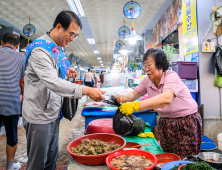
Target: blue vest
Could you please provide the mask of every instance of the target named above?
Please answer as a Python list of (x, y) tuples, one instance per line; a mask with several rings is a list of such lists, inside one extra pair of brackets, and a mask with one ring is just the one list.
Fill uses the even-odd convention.
[(30, 56), (32, 50), (37, 47), (40, 47), (44, 49), (49, 52), (49, 53), (54, 59), (61, 72), (62, 79), (64, 79), (69, 68), (70, 64), (70, 63), (63, 52), (62, 52), (61, 48), (57, 46), (57, 45), (52, 42), (46, 40), (40, 39), (34, 41), (27, 47), (26, 51), (25, 68), (26, 69), (27, 62)]

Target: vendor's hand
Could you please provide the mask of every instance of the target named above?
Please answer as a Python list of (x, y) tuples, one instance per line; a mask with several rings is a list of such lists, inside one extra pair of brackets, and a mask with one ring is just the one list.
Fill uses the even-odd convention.
[(124, 104), (122, 104), (119, 108), (121, 113), (126, 115), (130, 115), (131, 114), (135, 111), (139, 111), (140, 101), (136, 101), (138, 102), (128, 102)]
[(100, 90), (96, 88), (92, 88), (88, 87), (85, 86), (82, 91), (82, 94), (85, 95), (89, 96), (92, 100), (98, 102), (105, 99), (105, 98), (102, 94), (106, 93), (105, 92), (105, 91)]
[(118, 94), (115, 94), (114, 96), (117, 100), (120, 104), (122, 101), (122, 96)]
[(69, 67), (68, 72), (67, 70), (66, 76), (69, 78), (76, 78), (78, 75), (77, 71), (73, 68)]

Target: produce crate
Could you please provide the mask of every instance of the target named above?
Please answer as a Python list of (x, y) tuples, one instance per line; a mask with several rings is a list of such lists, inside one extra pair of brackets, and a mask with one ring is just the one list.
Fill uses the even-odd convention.
[(176, 62), (172, 62), (172, 70), (176, 72), (182, 80), (183, 79), (197, 79), (197, 62), (188, 62), (178, 61)]

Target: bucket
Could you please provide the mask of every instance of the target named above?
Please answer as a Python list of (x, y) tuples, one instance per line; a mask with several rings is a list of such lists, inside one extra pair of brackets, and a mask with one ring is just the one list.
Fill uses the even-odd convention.
[(218, 140), (218, 149), (221, 150), (222, 150), (222, 133), (219, 133), (217, 138)]

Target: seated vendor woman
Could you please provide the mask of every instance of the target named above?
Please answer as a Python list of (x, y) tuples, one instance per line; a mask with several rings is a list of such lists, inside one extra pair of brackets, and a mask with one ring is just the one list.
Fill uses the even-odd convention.
[[(188, 89), (175, 71), (168, 70), (169, 64), (166, 56), (164, 52), (159, 49), (150, 49), (144, 54), (143, 59), (144, 69), (147, 75), (141, 82), (134, 90), (123, 95), (116, 95), (117, 100), (121, 102), (127, 102), (120, 106), (120, 110), (123, 114), (130, 115), (135, 111), (139, 111), (153, 109), (160, 114), (160, 119), (158, 123), (160, 139), (160, 143), (162, 148), (164, 152), (168, 152), (176, 154), (183, 158), (189, 155), (197, 155), (200, 151), (201, 144), (202, 138), (202, 120), (198, 112), (198, 106), (196, 102), (192, 97)], [(147, 92), (149, 99), (138, 102), (132, 102), (145, 95)]]

